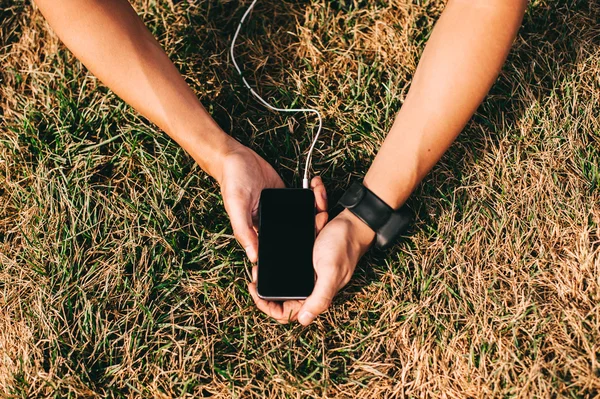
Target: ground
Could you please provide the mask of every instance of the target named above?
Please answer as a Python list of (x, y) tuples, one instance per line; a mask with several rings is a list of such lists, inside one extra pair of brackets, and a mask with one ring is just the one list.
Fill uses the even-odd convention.
[[(359, 264), (351, 283), (339, 294), (330, 310), (309, 327), (277, 324), (255, 309), (246, 288), (251, 265), (233, 238), (217, 185), (167, 136), (137, 114), (97, 80), (64, 48), (29, 0), (0, 1), (0, 397), (354, 397), (358, 398), (413, 397), (449, 398), (470, 397), (598, 397), (600, 385), (600, 2), (532, 0), (509, 58), (491, 92), (453, 146), (408, 201), (418, 217), (409, 234), (390, 250), (370, 252)], [(278, 106), (311, 105), (325, 113), (325, 131), (315, 153), (313, 170), (322, 176), (334, 202), (350, 182), (363, 176), (404, 100), (421, 51), (444, 5), (443, 1), (375, 0), (260, 0), (238, 43), (238, 56), (252, 83)], [(273, 164), (289, 186), (298, 182), (300, 163), (314, 128), (313, 117), (278, 115), (265, 110), (245, 91), (228, 58), (228, 44), (248, 1), (213, 0), (178, 2), (143, 0), (134, 6), (213, 116), (224, 129)]]

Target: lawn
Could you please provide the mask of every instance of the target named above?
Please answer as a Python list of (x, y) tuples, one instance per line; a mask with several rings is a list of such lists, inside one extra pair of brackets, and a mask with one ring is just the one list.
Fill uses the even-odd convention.
[[(472, 398), (593, 397), (600, 395), (600, 2), (596, 0), (532, 0), (506, 65), (491, 92), (453, 146), (408, 201), (417, 216), (411, 232), (389, 251), (371, 251), (361, 261), (350, 284), (339, 294), (330, 310), (309, 327), (276, 324), (255, 308), (246, 287), (251, 266), (234, 239), (216, 182), (205, 174), (182, 149), (94, 78), (57, 39), (34, 6), (27, 0), (0, 0), (0, 397), (233, 397)], [(252, 83), (277, 106), (313, 106), (324, 112), (324, 133), (314, 155), (314, 171), (323, 178), (334, 203), (350, 182), (364, 175), (404, 99), (420, 54), (445, 2), (437, 0), (362, 0), (326, 1), (261, 0), (238, 41), (237, 54)], [(176, 2), (143, 0), (135, 8), (223, 129), (270, 161), (289, 186), (298, 184), (300, 164), (315, 126), (313, 117), (281, 115), (267, 111), (245, 90), (228, 58), (228, 46), (248, 1), (213, 0)]]

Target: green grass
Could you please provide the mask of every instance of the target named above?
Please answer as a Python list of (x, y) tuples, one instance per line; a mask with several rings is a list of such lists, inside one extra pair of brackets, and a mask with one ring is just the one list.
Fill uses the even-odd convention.
[[(339, 294), (330, 310), (309, 327), (277, 324), (255, 309), (246, 287), (251, 266), (234, 240), (217, 186), (177, 145), (103, 86), (62, 46), (29, 2), (0, 0), (0, 397), (549, 397), (596, 397), (600, 391), (600, 8), (598, 1), (532, 1), (513, 49), (497, 83), (461, 136), (408, 202), (419, 215), (411, 234), (387, 252), (372, 251), (360, 262), (351, 283)], [(314, 170), (323, 177), (334, 203), (351, 180), (364, 175), (404, 99), (421, 51), (444, 4), (440, 1), (264, 1), (245, 27), (237, 50), (247, 74), (276, 105), (314, 105), (325, 113), (325, 130), (314, 159)], [(208, 1), (196, 3), (144, 2), (135, 7), (221, 127), (273, 164), (289, 186), (299, 181), (299, 158), (308, 146), (314, 123), (310, 118), (273, 114), (260, 107), (242, 86), (226, 55), (231, 37), (247, 3)]]

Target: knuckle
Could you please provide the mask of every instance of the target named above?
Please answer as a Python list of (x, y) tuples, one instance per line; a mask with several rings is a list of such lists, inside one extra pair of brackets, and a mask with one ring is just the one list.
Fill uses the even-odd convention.
[(322, 312), (326, 310), (330, 305), (332, 301), (332, 298), (326, 297), (318, 297), (315, 303), (315, 308), (320, 312)]
[(238, 227), (232, 227), (234, 236), (236, 238), (238, 242), (244, 246), (250, 245), (247, 243), (248, 239), (247, 229), (236, 226)]

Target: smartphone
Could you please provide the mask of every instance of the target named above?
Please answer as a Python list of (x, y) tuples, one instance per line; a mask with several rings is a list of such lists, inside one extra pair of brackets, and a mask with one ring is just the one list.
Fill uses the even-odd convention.
[(259, 243), (258, 254), (258, 267), (257, 286), (258, 296), (266, 300), (283, 301), (293, 299), (305, 299), (313, 292), (315, 278), (312, 257), (315, 235), (315, 199), (313, 191), (308, 189), (264, 189), (261, 193), (259, 205), (258, 236)]

